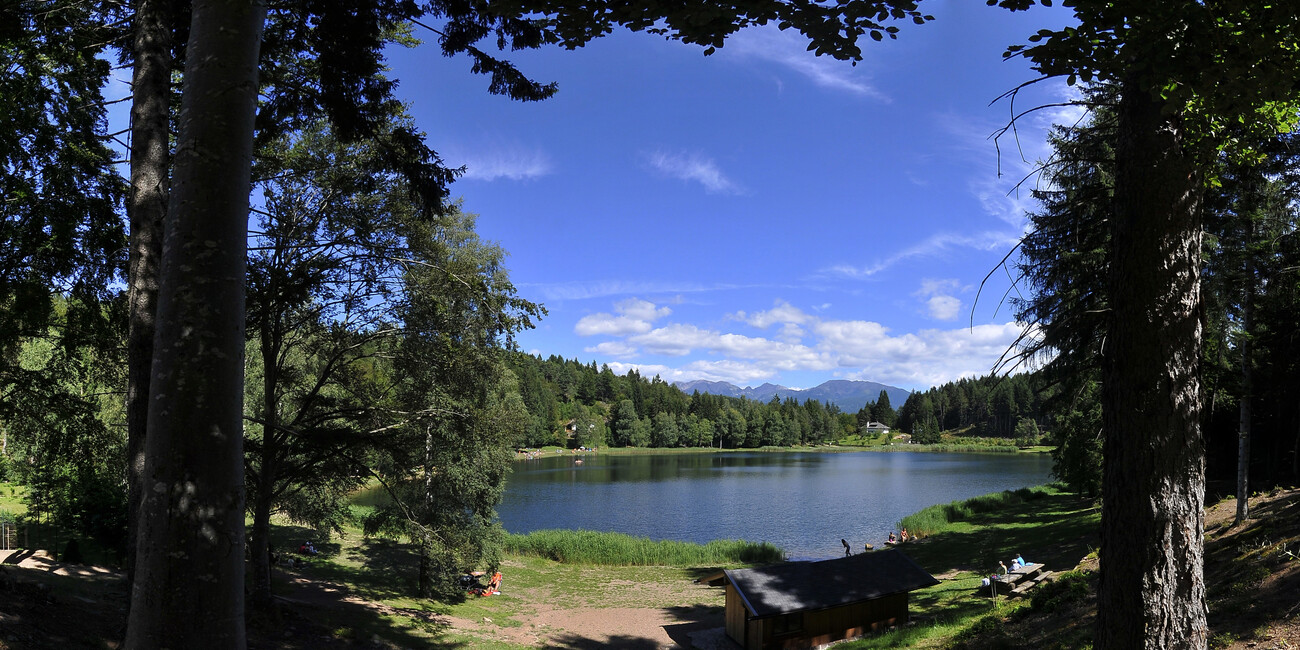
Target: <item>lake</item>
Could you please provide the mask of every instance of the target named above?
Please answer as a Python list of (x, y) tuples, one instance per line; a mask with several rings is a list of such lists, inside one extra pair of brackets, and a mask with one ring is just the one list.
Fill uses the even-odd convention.
[(516, 461), (498, 512), (505, 529), (513, 534), (555, 528), (622, 532), (631, 535), (705, 543), (716, 538), (772, 542), (794, 558), (826, 558), (844, 554), (840, 539), (846, 538), (857, 552), (867, 542), (879, 547), (902, 518), (928, 506), (999, 491), (1049, 483), (1052, 462), (1049, 454), (968, 454), (916, 452), (727, 452), (723, 453), (626, 455), (586, 454), (579, 465), (572, 454)]

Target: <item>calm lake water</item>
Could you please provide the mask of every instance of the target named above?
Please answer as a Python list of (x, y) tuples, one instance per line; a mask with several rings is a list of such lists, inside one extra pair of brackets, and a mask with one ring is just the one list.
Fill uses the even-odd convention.
[(550, 528), (595, 530), (703, 543), (717, 538), (773, 542), (795, 558), (822, 558), (842, 555), (841, 538), (846, 538), (857, 552), (868, 541), (878, 548), (903, 517), (928, 506), (993, 492), (1042, 484), (1050, 480), (1051, 460), (1048, 454), (949, 454), (914, 452), (866, 453), (766, 452), (735, 452), (714, 454), (619, 455), (587, 454), (579, 466), (571, 455), (516, 461), (498, 512), (505, 529), (515, 534)]

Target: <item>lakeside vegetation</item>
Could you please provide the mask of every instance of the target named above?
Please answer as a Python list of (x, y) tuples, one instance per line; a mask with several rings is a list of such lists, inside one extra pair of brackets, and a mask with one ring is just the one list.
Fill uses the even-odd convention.
[(648, 538), (617, 533), (580, 530), (541, 530), (522, 535), (508, 534), (505, 541), (505, 551), (510, 554), (546, 558), (562, 563), (610, 566), (659, 566), (690, 567), (743, 564), (747, 565), (766, 564), (785, 560), (784, 550), (766, 542), (751, 542), (740, 540), (716, 540), (701, 544), (671, 540), (652, 540)]

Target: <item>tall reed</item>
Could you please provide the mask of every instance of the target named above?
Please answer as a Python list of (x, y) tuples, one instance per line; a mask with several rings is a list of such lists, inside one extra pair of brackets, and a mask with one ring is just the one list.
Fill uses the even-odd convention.
[(669, 540), (658, 541), (616, 533), (581, 530), (542, 530), (522, 535), (508, 534), (505, 543), (506, 552), (548, 558), (562, 563), (614, 566), (715, 566), (731, 564), (759, 564), (784, 560), (784, 551), (768, 542), (750, 542), (739, 540), (715, 540), (703, 545)]

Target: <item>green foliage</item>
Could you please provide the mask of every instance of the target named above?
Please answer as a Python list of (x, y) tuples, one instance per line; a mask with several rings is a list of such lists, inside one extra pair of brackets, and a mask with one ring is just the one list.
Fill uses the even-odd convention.
[(1053, 474), (1074, 491), (1095, 498), (1101, 494), (1102, 444), (1102, 417), (1097, 385), (1094, 381), (1083, 384), (1081, 391), (1074, 402), (1065, 406), (1065, 410), (1056, 416), (1055, 423), (1058, 445), (1052, 452), (1053, 460)]
[(1017, 424), (1015, 430), (1016, 444), (1021, 447), (1027, 447), (1036, 446), (1040, 441), (1041, 435), (1037, 424), (1034, 420), (1027, 418), (1022, 418)]
[[(585, 409), (589, 424), (604, 424), (607, 444), (619, 447), (724, 447), (728, 448), (820, 444), (832, 442), (845, 435), (844, 421), (853, 422), (853, 415), (840, 413), (836, 406), (811, 400), (800, 403), (793, 399), (764, 402), (699, 393), (688, 396), (676, 387), (656, 377), (647, 380), (633, 370), (620, 377), (607, 368), (552, 356), (546, 359), (518, 353), (511, 356), (511, 366), (521, 380), (521, 391), (530, 413), (530, 432), (523, 445), (534, 447), (557, 443), (556, 433)], [(608, 411), (608, 418), (598, 417), (598, 411)]]
[(921, 392), (912, 393), (898, 412), (896, 424), (899, 431), (912, 433), (914, 442), (931, 445), (940, 441), (942, 431), (964, 430), (977, 437), (991, 437), (1012, 438), (1016, 436), (1015, 427), (1022, 420), (1029, 419), (1036, 422), (1043, 419), (1043, 381), (1035, 374), (1020, 374), (1004, 376), (992, 374), (980, 378), (958, 380)]
[[(71, 326), (60, 330), (63, 336), (85, 338), (89, 331), (102, 328), (100, 305), (116, 293), (112, 286), (125, 262), (125, 228), (118, 212), (126, 186), (113, 168), (114, 156), (101, 132), (106, 112), (103, 94), (111, 68), (105, 50), (113, 38), (114, 7), (103, 3), (45, 0), (38, 2), (7, 2), (0, 10), (0, 61), (4, 61), (4, 74), (0, 76), (0, 96), (5, 104), (0, 116), (0, 239), (5, 244), (0, 257), (0, 345), (10, 346), (21, 336), (41, 335), (63, 315)], [(69, 311), (56, 315), (56, 301), (71, 298), (63, 307)]]
[(1032, 593), (1031, 606), (1034, 611), (1043, 612), (1054, 612), (1061, 608), (1076, 605), (1086, 600), (1091, 591), (1087, 574), (1079, 571), (1070, 571), (1056, 575), (1052, 580), (1035, 587)]
[(507, 535), (505, 549), (510, 553), (548, 558), (562, 563), (613, 566), (713, 566), (733, 564), (759, 564), (777, 562), (784, 559), (784, 552), (768, 543), (755, 543), (736, 540), (715, 540), (703, 545), (667, 540), (658, 541), (616, 533), (562, 530), (544, 530), (522, 535)]
[(119, 555), (125, 551), (126, 507), (124, 466), (125, 448), (124, 432), (115, 425), (124, 419), (120, 397), (123, 383), (121, 359), (111, 355), (119, 350), (109, 348), (107, 356), (88, 347), (65, 347), (48, 338), (25, 339), (16, 354), (18, 364), (5, 375), (11, 380), (1, 412), (6, 430), (8, 453), (12, 455), (11, 470), (28, 489), (25, 496), (29, 514), (69, 529), (73, 534), (89, 537)]

